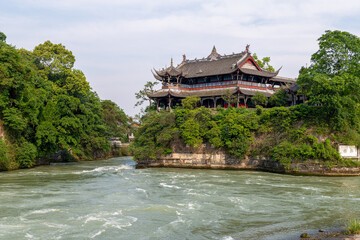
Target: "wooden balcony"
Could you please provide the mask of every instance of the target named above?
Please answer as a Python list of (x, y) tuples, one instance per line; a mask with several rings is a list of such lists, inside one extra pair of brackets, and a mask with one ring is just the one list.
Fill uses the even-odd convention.
[(229, 81), (216, 82), (208, 83), (194, 84), (190, 85), (186, 84), (176, 84), (168, 83), (161, 88), (165, 89), (192, 90), (211, 89), (215, 88), (232, 87), (240, 86), (247, 87), (258, 89), (266, 89), (273, 90), (273, 88), (270, 84), (266, 84), (253, 82), (238, 80), (231, 80)]

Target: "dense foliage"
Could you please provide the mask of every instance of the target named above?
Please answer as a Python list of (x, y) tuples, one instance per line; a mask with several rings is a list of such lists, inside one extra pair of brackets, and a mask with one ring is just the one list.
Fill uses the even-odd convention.
[(300, 72), (299, 79), (297, 83), (301, 88), (302, 93), (308, 96), (308, 104), (321, 106), (323, 119), (328, 120), (332, 127), (342, 131), (351, 128), (359, 132), (360, 122), (360, 92), (356, 90), (360, 88), (360, 38), (347, 32), (335, 31), (327, 31), (324, 35), (319, 38), (319, 50), (313, 54), (311, 59), (312, 63), (308, 68), (302, 68)]
[(271, 59), (270, 57), (263, 57), (262, 59), (258, 58), (258, 57), (255, 52), (253, 55), (252, 55), (257, 64), (262, 68), (263, 68), (269, 71), (275, 72), (275, 69), (269, 64)]
[(61, 44), (54, 44), (48, 41), (35, 47), (34, 51), (29, 51), (22, 49), (17, 49), (5, 42), (6, 38), (5, 34), (0, 34), (0, 118), (6, 131), (6, 140), (0, 140), (0, 170), (31, 167), (36, 163), (36, 159), (49, 157), (59, 150), (67, 150), (71, 148), (74, 157), (81, 159), (92, 159), (101, 154), (108, 153), (110, 149), (108, 138), (112, 136), (125, 138), (128, 119), (124, 112), (114, 103), (110, 101), (101, 101), (95, 92), (91, 91), (90, 87), (82, 71), (74, 68), (75, 56)]
[(341, 163), (341, 159), (334, 145), (335, 136), (320, 141), (319, 137), (323, 138), (328, 132), (328, 127), (322, 127), (317, 116), (319, 108), (314, 106), (299, 105), (291, 108), (277, 107), (269, 109), (264, 109), (260, 107), (256, 110), (241, 108), (218, 108), (216, 112), (203, 107), (192, 109), (179, 107), (171, 111), (152, 112), (145, 116), (132, 145), (136, 159), (156, 159), (163, 154), (171, 153), (173, 145), (183, 143), (198, 149), (203, 143), (209, 143), (218, 148), (224, 149), (228, 154), (242, 158), (246, 156), (265, 156), (281, 162), (287, 168), (291, 162), (305, 161), (309, 159), (316, 159), (329, 165)]

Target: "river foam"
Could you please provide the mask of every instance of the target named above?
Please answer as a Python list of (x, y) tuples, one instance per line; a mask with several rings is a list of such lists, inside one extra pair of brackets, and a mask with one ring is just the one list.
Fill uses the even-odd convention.
[[(44, 166), (34, 169), (13, 171), (0, 175), (0, 239), (65, 239), (69, 240), (86, 239), (169, 239), (173, 240), (192, 239), (226, 240), (239, 239), (267, 239), (272, 240), (295, 239), (304, 231), (311, 232), (319, 229), (341, 225), (349, 218), (360, 215), (360, 211), (357, 207), (360, 197), (360, 178), (341, 178), (298, 177), (258, 172), (160, 168), (134, 170), (134, 162), (129, 158), (116, 158), (102, 161), (83, 162), (70, 166)], [(27, 174), (33, 170), (35, 174)]]

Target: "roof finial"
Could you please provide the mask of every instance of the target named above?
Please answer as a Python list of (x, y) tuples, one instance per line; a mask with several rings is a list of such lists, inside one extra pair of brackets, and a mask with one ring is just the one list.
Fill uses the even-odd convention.
[(211, 54), (213, 55), (217, 54), (217, 51), (215, 46), (214, 44)]
[(248, 43), (246, 46), (246, 53), (249, 53), (249, 49), (250, 45)]
[(186, 55), (184, 53), (183, 58), (183, 62), (187, 61), (186, 60)]
[(173, 58), (171, 58), (171, 65), (173, 68)]
[(212, 50), (210, 54), (210, 55), (206, 58), (210, 60), (215, 60), (219, 57), (221, 56), (217, 53), (217, 51), (215, 45), (214, 45)]

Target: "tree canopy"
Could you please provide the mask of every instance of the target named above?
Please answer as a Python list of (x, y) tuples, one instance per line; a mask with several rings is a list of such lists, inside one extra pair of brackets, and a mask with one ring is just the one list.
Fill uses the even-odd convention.
[(256, 53), (255, 52), (252, 56), (258, 65), (262, 68), (266, 69), (266, 70), (274, 72), (275, 71), (274, 67), (269, 64), (271, 60), (271, 58), (269, 57), (264, 57), (261, 59), (258, 57)]
[(144, 102), (145, 101), (149, 101), (149, 105), (151, 105), (151, 100), (147, 95), (148, 92), (152, 92), (154, 91), (154, 87), (159, 83), (157, 82), (152, 82), (148, 81), (144, 86), (144, 88), (135, 94), (136, 99), (138, 99), (138, 100), (135, 105), (135, 107), (142, 105)]
[(0, 32), (0, 41), (5, 42), (7, 37), (6, 36), (3, 32)]
[(308, 68), (303, 67), (300, 71), (299, 79), (297, 83), (301, 88), (301, 93), (307, 95), (309, 104), (321, 106), (325, 119), (329, 119), (335, 128), (340, 129), (350, 125), (355, 125), (359, 126), (360, 121), (359, 117), (360, 103), (360, 92), (355, 90), (360, 88), (360, 38), (347, 32), (335, 31), (326, 31), (319, 39), (319, 50), (311, 56), (311, 64)]
[(251, 99), (251, 100), (255, 105), (259, 105), (263, 107), (266, 107), (268, 103), (268, 99), (263, 93), (257, 92), (256, 93)]
[(309, 67), (313, 70), (318, 73), (322, 73), (328, 75), (335, 75), (340, 74), (345, 72), (359, 75), (360, 71), (360, 38), (357, 36), (344, 31), (332, 31), (328, 30), (318, 39), (319, 43), (319, 50), (311, 56), (312, 65)]
[(107, 154), (110, 148), (108, 137), (120, 137), (122, 141), (126, 139), (127, 129), (129, 120), (125, 113), (114, 103), (108, 100), (103, 101), (92, 91), (82, 71), (74, 68), (75, 58), (72, 53), (61, 44), (54, 44), (48, 41), (35, 47), (33, 51), (29, 51), (22, 49), (16, 49), (4, 42), (6, 38), (5, 34), (0, 34), (2, 44), (0, 44), (0, 119), (5, 127), (7, 135), (7, 140), (1, 140), (0, 145), (7, 145), (0, 154), (0, 169), (14, 169), (34, 166), (36, 158), (47, 158), (60, 150), (72, 149), (74, 157), (80, 159), (91, 159), (102, 153)]

